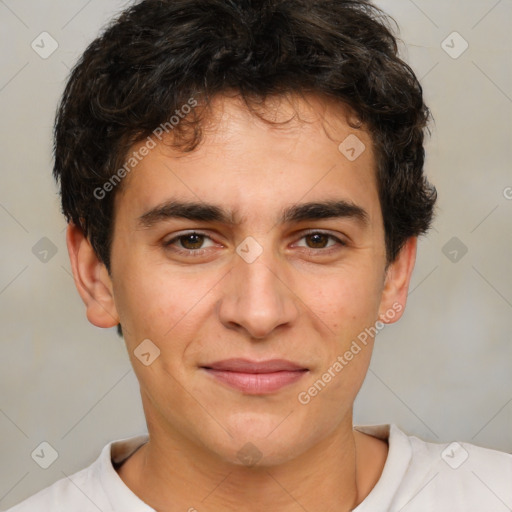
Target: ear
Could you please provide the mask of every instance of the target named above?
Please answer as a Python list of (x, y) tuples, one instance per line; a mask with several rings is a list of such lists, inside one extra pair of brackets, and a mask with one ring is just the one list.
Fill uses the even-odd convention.
[(394, 323), (401, 317), (405, 309), (410, 281), (416, 258), (417, 241), (417, 237), (411, 237), (406, 242), (393, 262), (388, 267), (386, 274), (379, 312), (379, 319), (385, 323)]
[(72, 223), (68, 223), (66, 241), (76, 288), (86, 306), (88, 320), (97, 327), (110, 328), (120, 323), (114, 300), (112, 283), (106, 267), (98, 258), (88, 239), (84, 235), (81, 229)]

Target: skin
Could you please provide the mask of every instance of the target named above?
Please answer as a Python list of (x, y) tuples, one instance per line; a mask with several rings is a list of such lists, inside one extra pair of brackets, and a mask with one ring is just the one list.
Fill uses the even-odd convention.
[[(117, 191), (110, 275), (78, 228), (71, 224), (66, 235), (76, 286), (87, 308), (88, 321), (99, 327), (112, 327), (121, 321), (128, 350), (140, 386), (150, 439), (117, 470), (128, 487), (155, 510), (244, 511), (348, 511), (363, 501), (379, 479), (387, 456), (388, 443), (353, 430), (352, 406), (368, 369), (374, 340), (370, 338), (367, 344), (306, 406), (298, 402), (298, 393), (309, 389), (365, 329), (382, 317), (385, 324), (398, 320), (403, 312), (416, 251), (416, 238), (409, 239), (395, 261), (387, 266), (382, 218), (378, 196), (371, 137), (365, 129), (350, 128), (343, 108), (318, 97), (271, 98), (261, 107), (269, 120), (290, 122), (275, 127), (257, 118), (236, 97), (218, 96), (204, 125), (203, 142), (193, 152), (183, 153), (161, 142), (141, 161)], [(251, 395), (218, 382), (200, 367), (210, 362), (236, 357), (260, 361), (276, 358), (290, 360), (308, 369), (298, 381), (268, 395)], [(230, 222), (208, 222), (169, 217), (144, 227), (138, 219), (148, 211), (170, 199), (219, 205), (230, 212)], [(300, 203), (344, 200), (366, 211), (366, 223), (353, 216), (280, 223), (281, 210)], [(355, 161), (349, 161), (337, 148), (349, 134), (356, 134), (367, 148)], [(161, 354), (147, 367), (135, 357), (134, 351), (143, 339), (151, 339)], [(250, 264), (237, 254), (236, 248), (250, 235), (263, 248), (260, 256)], [(248, 442), (255, 446), (262, 457), (253, 467), (245, 466), (236, 454)], [(195, 249), (188, 237), (163, 245), (189, 229), (206, 235), (202, 249)], [(305, 230), (321, 231), (342, 240), (345, 246), (330, 237), (306, 237)], [(399, 304), (403, 308), (390, 319), (388, 312)]]

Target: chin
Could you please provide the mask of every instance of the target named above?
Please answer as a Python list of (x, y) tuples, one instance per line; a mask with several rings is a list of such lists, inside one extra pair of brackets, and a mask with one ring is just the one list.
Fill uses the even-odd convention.
[(295, 427), (291, 424), (284, 425), (283, 416), (277, 422), (274, 416), (271, 429), (265, 418), (260, 418), (260, 422), (254, 417), (251, 423), (244, 428), (229, 428), (232, 437), (224, 436), (222, 440), (218, 440), (210, 445), (210, 449), (228, 464), (243, 467), (253, 468), (274, 467), (289, 462), (309, 449), (316, 441), (311, 435), (311, 429)]

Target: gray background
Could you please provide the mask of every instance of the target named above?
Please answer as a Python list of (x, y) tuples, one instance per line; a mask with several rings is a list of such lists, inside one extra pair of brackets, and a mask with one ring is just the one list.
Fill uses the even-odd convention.
[[(512, 76), (510, 63), (512, 0), (382, 0), (378, 2), (401, 25), (402, 53), (420, 78), (435, 119), (427, 146), (426, 171), (440, 192), (436, 227), (421, 243), (406, 314), (399, 323), (385, 328), (378, 338), (370, 371), (355, 406), (355, 424), (396, 423), (407, 432), (435, 442), (463, 441), (512, 452), (512, 184), (511, 163)], [(87, 323), (83, 306), (72, 281), (55, 186), (51, 177), (51, 132), (55, 108), (70, 67), (105, 22), (126, 3), (116, 0), (0, 0), (1, 65), (0, 72), (1, 147), (0, 204), (1, 249), (0, 258), (0, 389), (0, 507), (5, 509), (53, 482), (90, 464), (107, 442), (146, 430), (138, 389), (122, 340), (111, 330), (101, 330)], [(44, 441), (48, 441), (60, 456), (46, 471), (34, 462), (30, 454)], [(60, 46), (45, 60), (30, 47), (33, 40), (41, 47), (41, 32), (48, 31)], [(469, 48), (459, 56), (463, 43), (455, 31), (467, 41)], [(47, 39), (43, 50), (51, 48)]]

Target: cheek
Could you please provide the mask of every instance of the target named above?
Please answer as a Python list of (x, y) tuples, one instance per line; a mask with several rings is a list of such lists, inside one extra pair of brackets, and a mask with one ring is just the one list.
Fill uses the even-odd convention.
[(176, 332), (179, 331), (181, 337), (193, 321), (195, 315), (198, 310), (195, 306), (204, 300), (212, 286), (205, 280), (191, 275), (184, 275), (177, 272), (172, 272), (164, 266), (150, 265), (138, 267), (134, 265), (127, 267), (123, 275), (128, 276), (115, 283), (116, 304), (121, 320), (121, 324), (126, 327), (127, 339), (133, 339), (133, 343), (145, 338), (154, 339), (157, 344), (166, 343), (170, 339), (177, 339)]
[(377, 318), (382, 290), (382, 284), (378, 274), (373, 267), (363, 268), (353, 266), (333, 271), (327, 276), (311, 278), (303, 281), (299, 295), (307, 307), (336, 335), (342, 334), (343, 338), (356, 335), (363, 329), (374, 323)]

